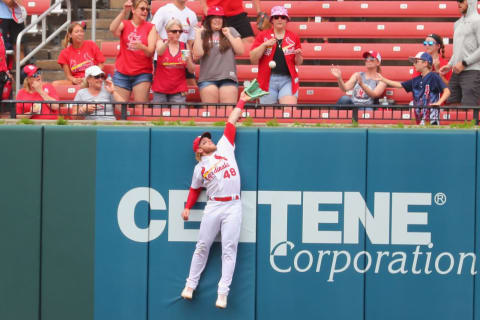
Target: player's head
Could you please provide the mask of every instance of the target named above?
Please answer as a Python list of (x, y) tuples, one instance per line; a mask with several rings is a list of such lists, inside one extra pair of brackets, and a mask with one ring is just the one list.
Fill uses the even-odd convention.
[(432, 69), (433, 60), (431, 56), (431, 55), (426, 52), (418, 52), (416, 56), (414, 57), (409, 57), (409, 61), (413, 64), (416, 70), (416, 71), (421, 72), (428, 68), (428, 70)]
[(195, 154), (196, 161), (200, 161), (202, 156), (207, 155), (217, 150), (216, 146), (211, 139), (211, 135), (210, 132), (205, 132), (201, 135), (196, 137), (193, 142), (193, 150)]
[(468, 1), (466, 0), (457, 0), (458, 8), (461, 14), (465, 15), (467, 13), (468, 9)]

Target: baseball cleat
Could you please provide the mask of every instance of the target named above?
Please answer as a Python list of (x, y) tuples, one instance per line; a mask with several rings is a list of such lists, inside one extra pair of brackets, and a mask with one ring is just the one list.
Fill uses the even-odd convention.
[(182, 290), (181, 297), (188, 300), (192, 300), (193, 296), (193, 289), (187, 286)]
[(216, 307), (218, 308), (225, 309), (227, 306), (227, 296), (222, 294), (218, 294), (218, 297), (216, 301)]

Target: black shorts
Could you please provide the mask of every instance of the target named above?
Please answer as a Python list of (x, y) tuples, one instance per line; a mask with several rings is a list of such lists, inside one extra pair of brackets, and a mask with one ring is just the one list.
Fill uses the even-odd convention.
[(16, 44), (17, 37), (20, 32), (24, 29), (24, 23), (17, 24), (13, 19), (0, 19), (0, 32), (2, 33), (6, 49), (7, 50), (13, 50), (13, 46)]
[(254, 37), (254, 34), (246, 13), (244, 12), (234, 16), (226, 17), (226, 21), (228, 26), (235, 28), (240, 34), (241, 38)]
[(449, 90), (450, 89), (451, 93), (450, 97), (447, 99), (447, 103), (460, 103), (464, 106), (478, 106), (480, 98), (480, 71), (476, 70), (465, 70), (458, 74), (457, 73), (453, 73), (448, 85)]

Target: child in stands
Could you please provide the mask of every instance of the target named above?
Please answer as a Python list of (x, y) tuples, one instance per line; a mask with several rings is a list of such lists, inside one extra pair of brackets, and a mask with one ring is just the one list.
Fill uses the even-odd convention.
[[(403, 88), (408, 92), (413, 92), (416, 120), (417, 124), (424, 125), (426, 121), (430, 121), (430, 125), (439, 125), (439, 111), (438, 107), (444, 103), (450, 95), (450, 91), (438, 74), (432, 71), (432, 66), (433, 60), (430, 54), (424, 52), (420, 52), (414, 57), (410, 57), (409, 60), (414, 65), (415, 69), (420, 75), (412, 79), (402, 82), (393, 81), (385, 78), (380, 74), (377, 74), (379, 80), (383, 81), (390, 87)], [(425, 107), (430, 105), (430, 109)]]

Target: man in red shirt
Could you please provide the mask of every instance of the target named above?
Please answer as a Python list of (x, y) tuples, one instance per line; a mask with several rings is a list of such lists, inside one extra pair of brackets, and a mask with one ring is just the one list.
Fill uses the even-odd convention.
[[(200, 1), (205, 17), (207, 14), (208, 7), (219, 6), (224, 9), (227, 25), (236, 29), (240, 34), (244, 44), (248, 50), (254, 40), (254, 34), (247, 16), (246, 12), (244, 12), (242, 0), (200, 0)], [(260, 0), (252, 0), (253, 5), (258, 15), (261, 13)]]

